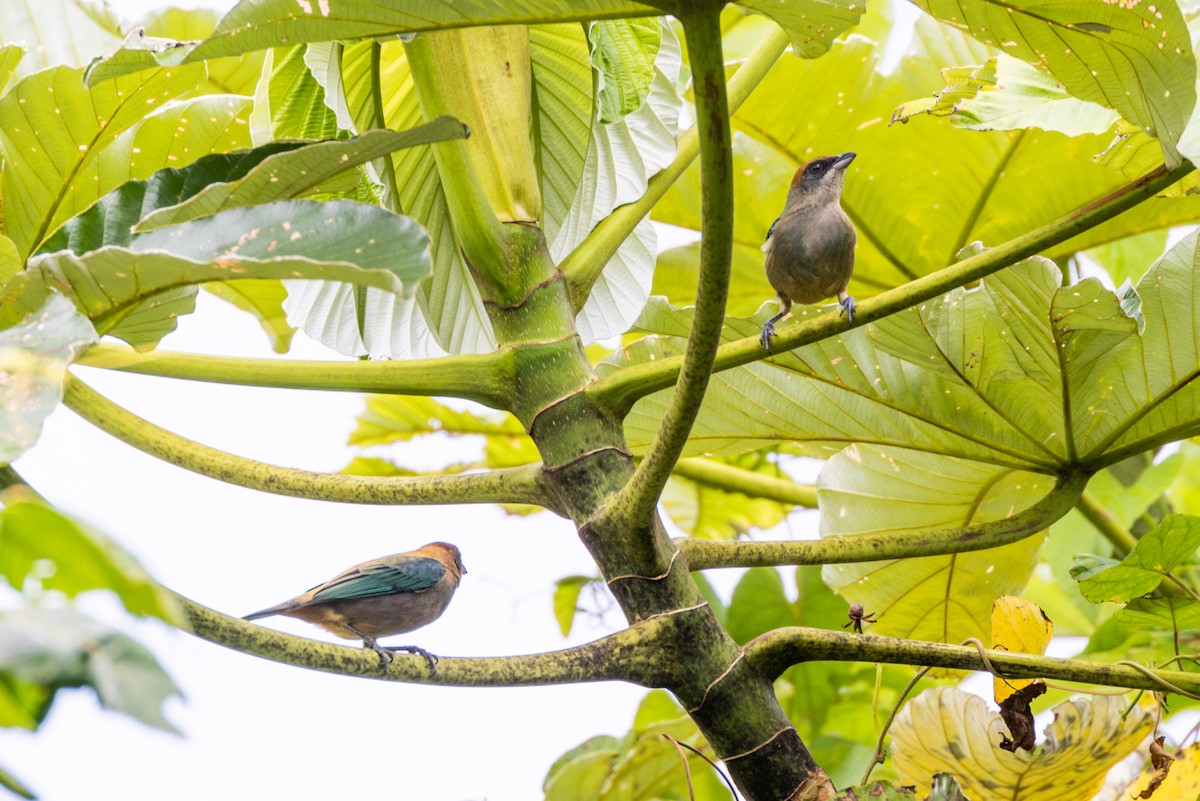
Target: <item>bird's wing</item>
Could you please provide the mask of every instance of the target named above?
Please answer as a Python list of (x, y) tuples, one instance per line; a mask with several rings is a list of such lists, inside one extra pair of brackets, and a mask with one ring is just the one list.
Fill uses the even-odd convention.
[(367, 563), (336, 577), (315, 592), (311, 602), (357, 599), (423, 591), (437, 584), (446, 572), (446, 568), (436, 559), (416, 556), (391, 557), (387, 562)]
[(771, 249), (771, 239), (779, 222), (780, 217), (775, 219), (772, 223), (768, 230), (763, 244), (760, 249), (765, 253)]

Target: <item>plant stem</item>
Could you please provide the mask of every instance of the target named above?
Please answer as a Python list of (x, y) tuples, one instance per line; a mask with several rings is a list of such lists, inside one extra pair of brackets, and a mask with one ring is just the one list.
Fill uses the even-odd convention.
[(607, 509), (624, 520), (637, 524), (653, 515), (663, 488), (681, 454), (704, 396), (721, 336), (729, 284), (732, 254), (733, 192), (731, 141), (719, 20), (701, 12), (684, 17), (697, 106), (702, 184), (702, 233), (696, 307), (676, 390), (672, 395), (657, 432), (634, 474)]
[(532, 686), (615, 680), (650, 686), (659, 678), (657, 668), (646, 660), (654, 641), (671, 622), (662, 618), (639, 624), (585, 645), (547, 653), (505, 657), (439, 658), (433, 676), (422, 656), (397, 654), (385, 670), (378, 655), (370, 649), (332, 644), (282, 633), (215, 611), (176, 594), (193, 635), (240, 652), (307, 669), (374, 679), (446, 686), (493, 687)]
[(440, 358), (397, 361), (311, 361), (229, 357), (180, 353), (158, 350), (141, 354), (127, 347), (99, 344), (87, 349), (76, 364), (147, 375), (234, 385), (314, 390), (457, 397), (475, 401), (492, 408), (504, 409), (513, 396), (511, 349), (503, 348), (490, 354), (449, 356)]
[[(700, 136), (698, 123), (680, 137), (675, 158), (672, 163), (650, 178), (645, 193), (638, 199), (615, 210), (597, 225), (577, 247), (561, 261), (560, 267), (567, 280), (572, 305), (576, 311), (583, 307), (595, 282), (617, 250), (651, 209), (691, 164), (700, 152)], [(736, 111), (758, 85), (789, 44), (788, 35), (777, 27), (767, 34), (751, 54), (739, 67), (728, 83), (728, 104), (731, 112)]]
[(1084, 518), (1111, 544), (1120, 556), (1128, 555), (1137, 544), (1137, 539), (1130, 531), (1119, 524), (1102, 504), (1092, 495), (1085, 491), (1080, 496), (1075, 505)]
[[(887, 316), (989, 275), (1112, 218), (1177, 182), (1196, 168), (1185, 162), (1171, 171), (1161, 166), (1143, 177), (1030, 232), (957, 263), (858, 303), (853, 326), (863, 325)], [(675, 385), (683, 365), (682, 357), (670, 357), (620, 369), (592, 385), (588, 392), (598, 404), (618, 415), (624, 415), (638, 399)], [(772, 344), (778, 353), (837, 335), (846, 329), (847, 323), (836, 314), (823, 314), (782, 330)], [(722, 371), (767, 358), (756, 335), (720, 346), (714, 365), (714, 371)]]
[(321, 473), (276, 466), (237, 456), (193, 441), (148, 422), (109, 400), (72, 375), (67, 377), (64, 393), (64, 404), (92, 424), (141, 451), (194, 472), (232, 484), (271, 493), (308, 499), (348, 503), (391, 505), (399, 504), (428, 505), (471, 503), (524, 503), (554, 509), (555, 505), (543, 488), (540, 464), (483, 473), (446, 476), (376, 477)]
[(680, 459), (673, 470), (673, 474), (705, 486), (729, 492), (742, 493), (752, 497), (810, 508), (817, 508), (817, 492), (815, 487), (765, 475), (709, 459), (694, 457)]
[(676, 542), (691, 570), (732, 567), (750, 567), (816, 564), (820, 565), (865, 562), (947, 554), (989, 549), (1012, 543), (1036, 534), (1067, 513), (1083, 491), (1089, 477), (1087, 473), (1077, 470), (1062, 475), (1048, 494), (1032, 506), (1008, 518), (959, 528), (937, 529), (926, 532), (913, 532), (836, 536), (810, 541), (714, 541), (679, 538)]
[(767, 677), (776, 677), (792, 665), (811, 661), (872, 662), (979, 671), (987, 670), (984, 655), (993, 667), (1006, 678), (1041, 678), (1137, 689), (1162, 690), (1162, 680), (1191, 693), (1200, 693), (1200, 674), (1172, 670), (1138, 669), (1122, 664), (1107, 664), (998, 650), (980, 650), (973, 647), (800, 627), (774, 629), (745, 645), (747, 659)]

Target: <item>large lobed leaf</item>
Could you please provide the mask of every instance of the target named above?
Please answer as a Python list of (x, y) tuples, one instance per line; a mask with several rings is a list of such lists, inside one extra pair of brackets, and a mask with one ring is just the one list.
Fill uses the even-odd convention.
[(52, 231), (109, 191), (131, 179), (141, 179), (164, 167), (183, 166), (205, 153), (231, 151), (248, 144), (245, 118), (249, 105), (245, 97), (211, 96), (174, 103), (166, 102), (192, 90), (203, 77), (202, 67), (163, 68), (131, 74), (88, 88), (83, 85), (81, 69), (58, 67), (28, 76), (0, 98), (0, 146), (4, 152), (5, 225), (22, 258), (35, 251)]
[(37, 257), (4, 287), (5, 301), (0, 307), (0, 329), (10, 326), (44, 303), (51, 290), (61, 292), (92, 320), (99, 333), (116, 335), (138, 348), (149, 349), (174, 328), (177, 315), (191, 312), (195, 286), (211, 281), (296, 278), (339, 280), (398, 294), (409, 292), (429, 269), (427, 236), (414, 222), (375, 207), (347, 202), (282, 201), (246, 209), (236, 209), (144, 235), (133, 242), (133, 249), (109, 246), (78, 256), (66, 250)]
[[(1129, 181), (1119, 170), (1092, 164), (1091, 158), (1111, 143), (1110, 135), (1069, 136), (1037, 130), (963, 132), (946, 121), (923, 116), (905, 125), (887, 125), (896, 107), (944, 86), (943, 67), (985, 63), (996, 52), (929, 18), (923, 18), (899, 67), (885, 74), (878, 67), (883, 47), (854, 34), (835, 44), (827, 55), (817, 60), (781, 59), (734, 116), (735, 215), (732, 296), (734, 313), (745, 314), (774, 295), (763, 274), (761, 246), (767, 229), (783, 207), (788, 185), (799, 164), (815, 156), (852, 150), (860, 154), (848, 171), (841, 203), (858, 228), (859, 244), (851, 293), (862, 298), (952, 263), (961, 249), (976, 240), (994, 244), (1011, 239), (1110, 192)], [(1200, 196), (1145, 203), (1119, 217), (1046, 250), (1054, 260), (1135, 234), (1194, 221), (1200, 213)], [(680, 304), (693, 302), (698, 248), (690, 246), (661, 255), (654, 290)], [(699, 170), (693, 165), (654, 209), (654, 219), (700, 231)], [(1149, 263), (1135, 264), (1134, 281)]]
[(928, 793), (935, 773), (948, 772), (957, 778), (967, 797), (997, 801), (1054, 801), (1091, 798), (1103, 783), (1106, 772), (1135, 749), (1153, 726), (1152, 718), (1141, 706), (1130, 707), (1122, 697), (1081, 698), (1054, 707), (1055, 719), (1046, 729), (1047, 744), (1034, 752), (1008, 752), (997, 747), (1006, 728), (998, 713), (989, 710), (985, 700), (952, 687), (927, 689), (903, 708), (892, 729), (893, 758), (903, 780)]
[[(888, 533), (901, 537), (915, 531), (968, 526), (1007, 518), (1050, 490), (1053, 484), (1049, 478), (1021, 471), (911, 451), (853, 445), (831, 458), (820, 475), (821, 535)], [(990, 638), (993, 601), (998, 596), (1020, 594), (1035, 566), (1043, 537), (1033, 536), (999, 548), (939, 556), (825, 566), (821, 574), (832, 589), (878, 617), (871, 633), (958, 644), (971, 636), (984, 642)]]
[(1196, 103), (1196, 64), (1183, 14), (1176, 3), (1098, 3), (1087, 0), (913, 0), (918, 5), (937, 18), (1006, 53), (1045, 68), (1079, 98), (1109, 106), (1146, 131), (1157, 136), (1168, 164), (1174, 166), (1181, 160), (1177, 146)]

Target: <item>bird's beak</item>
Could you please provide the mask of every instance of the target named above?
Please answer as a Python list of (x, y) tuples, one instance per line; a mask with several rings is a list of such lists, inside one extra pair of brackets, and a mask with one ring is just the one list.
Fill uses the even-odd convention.
[(847, 153), (840, 154), (832, 166), (836, 169), (845, 169), (855, 158), (857, 154), (853, 152), (845, 152)]

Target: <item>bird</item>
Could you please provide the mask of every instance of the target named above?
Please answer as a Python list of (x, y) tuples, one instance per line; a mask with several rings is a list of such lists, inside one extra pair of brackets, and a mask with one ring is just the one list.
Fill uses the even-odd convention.
[(811, 304), (833, 295), (837, 295), (842, 313), (852, 323), (856, 305), (855, 300), (846, 290), (854, 268), (854, 251), (857, 241), (856, 229), (839, 204), (846, 168), (857, 156), (853, 151), (837, 155), (815, 158), (800, 166), (793, 177), (783, 211), (770, 227), (763, 247), (766, 277), (782, 302), (780, 312), (764, 324), (760, 340), (767, 352), (771, 353), (770, 338), (775, 335), (775, 323), (789, 313), (793, 303)]
[(312, 623), (346, 639), (360, 639), (380, 656), (384, 670), (392, 659), (394, 650), (423, 655), (432, 673), (436, 672), (437, 657), (416, 646), (381, 646), (376, 638), (413, 631), (428, 624), (442, 615), (466, 571), (458, 547), (444, 542), (432, 542), (413, 551), (381, 557), (361, 563), (287, 601), (245, 616), (243, 620), (253, 620), (276, 615), (284, 615)]

